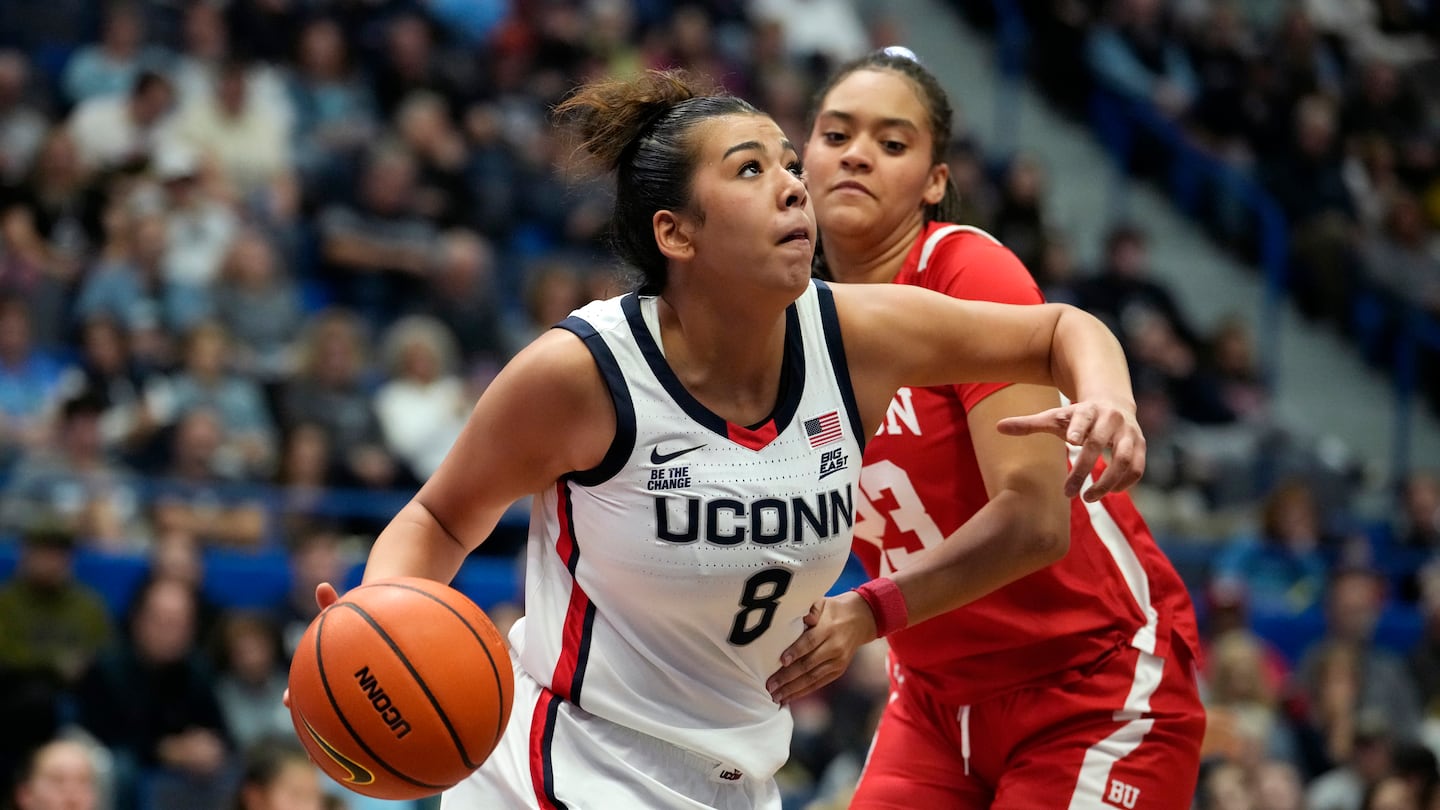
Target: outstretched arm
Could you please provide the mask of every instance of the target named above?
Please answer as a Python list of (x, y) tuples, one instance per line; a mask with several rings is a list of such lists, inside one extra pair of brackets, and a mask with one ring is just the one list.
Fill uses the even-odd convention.
[(1009, 436), (1048, 432), (1084, 449), (1066, 481), (1066, 495), (1075, 496), (1101, 453), (1109, 449), (1113, 458), (1103, 477), (1086, 493), (1089, 500), (1130, 487), (1143, 475), (1145, 444), (1135, 417), (1134, 401), (1125, 355), (1114, 335), (1098, 319), (1072, 306), (1055, 304), (1020, 306), (954, 299), (932, 291), (898, 285), (840, 285), (833, 288), (859, 408), (869, 430), (876, 429), (895, 390), (901, 385), (924, 386), (983, 381), (1030, 383), (1058, 387), (1072, 402), (1033, 415), (1003, 419), (997, 427)]
[[(978, 305), (947, 299), (972, 311), (971, 336), (962, 335), (961, 321), (932, 323), (926, 348), (906, 352), (915, 364), (897, 363), (905, 380), (945, 381), (1010, 379), (1055, 384), (1077, 396), (1077, 404), (1059, 406), (1054, 388), (1018, 384), (994, 393), (971, 408), (967, 419), (989, 498), (988, 503), (937, 547), (927, 550), (903, 570), (864, 587), (888, 592), (892, 606), (899, 602), (906, 626), (948, 612), (1060, 559), (1068, 550), (1069, 498), (1075, 497), (1101, 452), (1110, 447), (1120, 461), (1084, 494), (1088, 501), (1131, 486), (1144, 470), (1144, 440), (1135, 422), (1128, 373), (1119, 345), (1101, 323), (1077, 310), (1061, 307)], [(822, 687), (842, 674), (858, 647), (874, 639), (881, 629), (871, 605), (854, 592), (818, 601), (806, 619), (807, 630), (781, 657), (782, 668), (767, 683), (776, 701), (787, 702)], [(845, 345), (852, 358), (852, 378), (873, 371), (871, 351), (895, 359), (900, 348), (883, 339), (852, 353), (848, 330)], [(925, 342), (928, 336), (889, 320), (883, 309), (879, 318), (899, 340)], [(1078, 462), (1067, 476), (1064, 446), (1050, 434), (1085, 447)], [(862, 412), (888, 393), (856, 378), (857, 393), (863, 389)], [(938, 296), (920, 293), (915, 304), (923, 312)], [(1008, 355), (1014, 372), (1006, 371)]]

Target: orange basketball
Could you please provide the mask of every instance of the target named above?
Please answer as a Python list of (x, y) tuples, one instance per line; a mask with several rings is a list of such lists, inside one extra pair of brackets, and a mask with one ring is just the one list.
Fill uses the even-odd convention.
[(458, 591), (424, 578), (397, 578), (360, 586), (323, 611), (306, 630), (292, 660), (289, 678), (291, 716), (298, 736), (314, 762), (344, 786), (360, 794), (383, 799), (410, 799), (433, 795), (461, 781), (485, 761), (499, 741), (507, 723), (513, 698), (513, 674), (504, 639), (482, 610)]

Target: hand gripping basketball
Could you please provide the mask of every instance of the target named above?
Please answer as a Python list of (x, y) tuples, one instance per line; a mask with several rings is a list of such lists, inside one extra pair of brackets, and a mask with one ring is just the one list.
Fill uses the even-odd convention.
[(410, 799), (433, 795), (461, 781), (484, 762), (498, 742), (507, 724), (513, 695), (513, 673), (504, 640), (483, 611), (461, 593), (432, 580), (406, 577), (383, 580), (360, 586), (338, 599), (328, 583), (317, 588), (316, 599), (322, 610), (301, 639), (291, 663), (287, 704), (299, 739), (319, 767), (350, 790), (380, 799)]

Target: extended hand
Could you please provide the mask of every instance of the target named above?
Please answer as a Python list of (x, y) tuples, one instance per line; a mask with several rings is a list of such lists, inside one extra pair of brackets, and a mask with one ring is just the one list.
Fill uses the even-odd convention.
[(1111, 459), (1104, 473), (1084, 494), (1085, 501), (1095, 502), (1108, 493), (1125, 491), (1141, 479), (1145, 468), (1146, 441), (1134, 415), (1134, 407), (1110, 402), (1089, 400), (1071, 404), (1030, 415), (1011, 417), (999, 421), (996, 426), (1001, 433), (1018, 436), (1040, 432), (1051, 433), (1082, 449), (1065, 482), (1065, 495), (1072, 498), (1079, 495), (1085, 480), (1091, 473), (1096, 462), (1108, 448)]
[(767, 688), (775, 702), (783, 705), (813, 692), (832, 682), (845, 672), (859, 647), (876, 638), (876, 627), (873, 614), (864, 600), (856, 594), (848, 592), (835, 597), (824, 598), (814, 603), (804, 619), (806, 630), (781, 656), (782, 667), (767, 682)]

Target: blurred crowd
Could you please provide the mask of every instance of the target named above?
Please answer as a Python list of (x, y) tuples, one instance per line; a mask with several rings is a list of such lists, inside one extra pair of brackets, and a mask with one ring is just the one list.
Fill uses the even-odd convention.
[[(1396, 335), (1412, 311), (1440, 317), (1440, 6), (1430, 0), (1004, 0), (1025, 16), (1033, 36), (1029, 69), (1040, 87), (1062, 107), (1083, 115), (1097, 87), (1144, 106), (1182, 129), (1191, 145), (1263, 188), (1277, 202), (1287, 221), (1290, 246), (1288, 286), (1302, 312), (1355, 338), (1372, 361), (1389, 364)], [(1208, 191), (1196, 214), (1219, 239), (1240, 250), (1253, 250), (1256, 235), (1229, 183), (1221, 181)], [(1440, 408), (1440, 345), (1433, 337), (1421, 360), (1421, 380), (1435, 408)], [(1146, 145), (1141, 143), (1136, 158), (1144, 170)]]
[[(1245, 320), (1223, 319), (1210, 335), (1197, 335), (1174, 296), (1123, 267), (1143, 265), (1143, 237), (1119, 228), (1107, 240), (1101, 272), (1078, 280), (1062, 251), (1058, 276), (1048, 260), (1055, 231), (1034, 215), (1015, 239), (1001, 203), (990, 220), (1008, 245), (1040, 245), (1027, 261), (1051, 294), (1108, 317), (1133, 358), (1140, 403), (1159, 476), (1147, 475), (1151, 498), (1141, 496), (1153, 525), (1219, 544), (1199, 558), (1172, 552), (1191, 583), (1207, 638), (1207, 764), (1196, 806), (1221, 810), (1371, 810), (1440, 807), (1434, 755), (1440, 748), (1440, 601), (1440, 480), (1433, 471), (1414, 470), (1379, 511), (1359, 508), (1352, 495), (1364, 486), (1342, 451), (1275, 422)], [(1096, 99), (1118, 99), (1178, 133), (1189, 147), (1229, 170), (1198, 193), (1178, 186), (1174, 151), (1152, 127), (1135, 130), (1129, 169), (1183, 199), (1196, 222), (1227, 248), (1254, 259), (1259, 235), (1233, 178), (1247, 179), (1277, 203), (1288, 230), (1287, 291), (1305, 316), (1353, 339), (1369, 360), (1386, 367), (1407, 317), (1440, 317), (1440, 4), (1425, 0), (1008, 0), (999, 3), (953, 4), (976, 24), (996, 30), (1019, 15), (1029, 35), (1023, 69), (1053, 105), (1100, 127), (1117, 109)], [(1419, 380), (1440, 408), (1440, 345), (1421, 349)]]
[[(544, 0), (129, 0), (6, 0), (0, 4), (0, 482), (0, 555), (15, 571), (0, 589), (0, 707), (12, 732), (0, 745), (0, 783), (16, 808), (372, 808), (306, 768), (280, 700), (290, 650), (313, 615), (316, 582), (346, 582), (374, 533), (440, 461), (480, 391), (518, 348), (580, 304), (627, 288), (604, 243), (608, 189), (573, 172), (572, 152), (547, 111), (578, 80), (650, 67), (689, 67), (752, 101), (802, 143), (811, 92), (834, 65), (905, 37), (886, 5), (855, 0)], [(1130, 352), (1151, 462), (1141, 503), (1159, 530), (1205, 548), (1180, 562), (1207, 627), (1211, 730), (1200, 807), (1228, 810), (1435, 810), (1440, 681), (1440, 479), (1421, 470), (1405, 483), (1397, 512), (1362, 516), (1351, 507), (1354, 462), (1275, 419), (1248, 320), (1235, 316), (1202, 330), (1152, 270), (1147, 232), (1116, 222), (1094, 267), (1084, 266), (1051, 207), (1044, 156), (990, 149), (959, 123), (948, 161), (971, 223), (990, 230), (1022, 258), (1051, 299), (1077, 304), (1108, 320)], [(1078, 110), (1097, 82), (1152, 102), (1221, 156), (1271, 182), (1295, 227), (1296, 294), (1307, 310), (1357, 334), (1356, 285), (1405, 301), (1440, 302), (1435, 230), (1440, 208), (1433, 111), (1435, 3), (1332, 0), (1253, 2), (1022, 2), (1035, 38), (1033, 76), (1059, 104)], [(823, 695), (797, 703), (794, 757), (780, 777), (789, 807), (842, 803), (861, 763), (885, 684), (879, 644)], [(215, 601), (204, 583), (213, 553), (267, 555), (287, 571), (288, 596), (254, 610)], [(143, 559), (145, 575), (128, 589), (94, 589), (95, 560)], [(480, 552), (502, 564), (517, 552), (524, 526), (507, 525)], [(1245, 240), (1220, 199), (1204, 221), (1223, 239)], [(502, 627), (524, 608), (509, 603), (490, 610)]]

